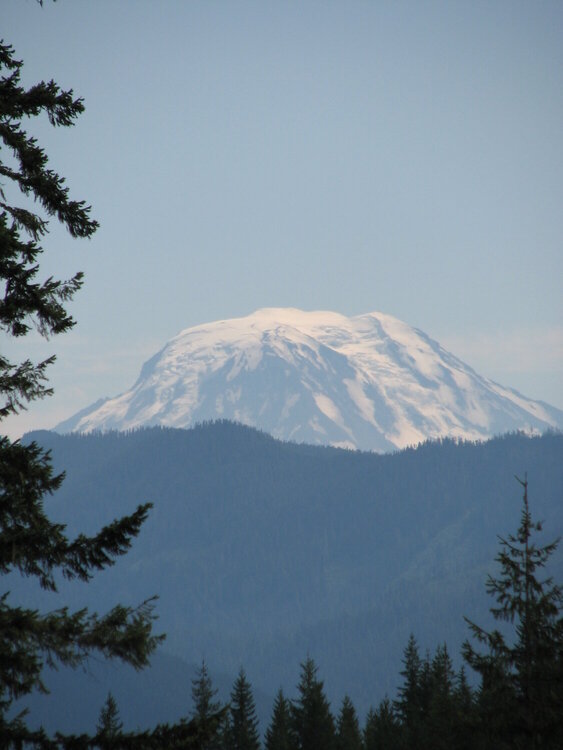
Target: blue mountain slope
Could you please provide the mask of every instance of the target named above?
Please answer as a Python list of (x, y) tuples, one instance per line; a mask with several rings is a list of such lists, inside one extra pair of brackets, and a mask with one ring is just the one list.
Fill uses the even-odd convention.
[[(258, 689), (273, 695), (281, 683), (291, 696), (300, 661), (309, 653), (318, 661), (332, 699), (339, 700), (348, 691), (362, 711), (396, 686), (402, 650), (412, 630), (426, 648), (447, 640), (453, 653), (467, 634), (462, 615), (485, 623), (489, 605), (484, 586), (487, 572), (493, 570), (498, 536), (517, 529), (521, 491), (513, 476), (528, 471), (533, 515), (545, 520), (545, 539), (563, 534), (563, 436), (553, 434), (532, 438), (516, 434), (477, 445), (443, 441), (384, 455), (282, 443), (252, 429), (230, 423), (214, 423), (187, 431), (157, 428), (122, 434), (62, 436), (45, 432), (27, 436), (52, 449), (55, 468), (68, 472), (62, 488), (46, 505), (51, 517), (66, 522), (70, 533), (89, 532), (149, 499), (155, 507), (130, 553), (87, 585), (63, 583), (58, 598), (29, 588), (17, 578), (8, 582), (14, 596), (34, 606), (89, 605), (103, 610), (118, 601), (134, 604), (158, 593), (159, 627), (168, 633), (166, 649), (193, 664), (205, 657), (218, 671), (233, 674), (244, 664)], [(563, 580), (562, 550), (554, 558), (554, 572)]]

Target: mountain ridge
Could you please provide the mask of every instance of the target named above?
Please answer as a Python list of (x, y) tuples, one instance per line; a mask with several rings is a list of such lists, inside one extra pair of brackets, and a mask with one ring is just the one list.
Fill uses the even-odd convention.
[(56, 432), (122, 430), (155, 425), (187, 428), (201, 421), (224, 418), (257, 427), (280, 439), (384, 452), (444, 436), (478, 440), (518, 429), (534, 432), (563, 428), (563, 412), (542, 402), (535, 401), (480, 375), (426, 334), (389, 315), (377, 312), (351, 317), (328, 311), (305, 312), (294, 308), (263, 308), (245, 317), (204, 324), (182, 330), (143, 365), (133, 388), (115, 397), (99, 401), (56, 426)]
[[(516, 529), (522, 490), (513, 477), (527, 472), (534, 518), (545, 520), (544, 538), (549, 541), (563, 534), (562, 434), (536, 436), (510, 435), (475, 444), (445, 439), (386, 455), (282, 442), (254, 429), (223, 421), (190, 429), (148, 428), (124, 433), (58, 435), (42, 431), (25, 436), (51, 452), (54, 473), (67, 472), (61, 489), (45, 501), (52, 521), (65, 524), (70, 538), (80, 533), (91, 535), (113, 519), (132, 512), (141, 501), (154, 503), (148, 519), (128, 554), (88, 583), (59, 580), (59, 595), (38, 590), (31, 580), (15, 576), (6, 583), (18, 605), (49, 610), (63, 603), (74, 611), (84, 606), (107, 612), (117, 601), (132, 606), (158, 593), (158, 632), (167, 632), (166, 651), (192, 664), (206, 658), (214, 670), (234, 675), (243, 664), (255, 687), (273, 695), (280, 685), (289, 691), (296, 683), (299, 663), (308, 653), (316, 659), (335, 706), (348, 691), (361, 712), (396, 690), (402, 652), (412, 631), (423, 649), (445, 641), (454, 656), (468, 634), (463, 615), (487, 627), (491, 601), (485, 591), (486, 574), (494, 571), (499, 535)], [(561, 581), (563, 560), (560, 547), (546, 573)]]

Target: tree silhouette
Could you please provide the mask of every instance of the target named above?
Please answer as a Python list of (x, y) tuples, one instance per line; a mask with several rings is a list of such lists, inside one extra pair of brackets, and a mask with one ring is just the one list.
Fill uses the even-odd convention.
[(109, 692), (106, 700), (100, 711), (97, 727), (97, 735), (96, 740), (102, 750), (110, 750), (113, 746), (113, 742), (121, 732), (123, 728), (123, 724), (120, 719), (117, 703), (111, 692)]
[(380, 750), (380, 748), (385, 748), (390, 750), (400, 747), (399, 743), (400, 739), (400, 726), (393, 710), (393, 706), (386, 696), (381, 702), (377, 710), (370, 709), (367, 716), (363, 736), (365, 750)]
[(403, 662), (404, 668), (400, 673), (403, 678), (403, 683), (398, 689), (399, 696), (394, 703), (394, 708), (401, 725), (403, 735), (408, 746), (417, 746), (420, 742), (423, 719), (423, 664), (420, 658), (418, 647), (415, 637), (411, 634), (404, 652)]
[(255, 705), (251, 687), (242, 668), (235, 681), (231, 695), (230, 710), (230, 740), (229, 745), (232, 750), (259, 750), (260, 745)]
[[(70, 280), (38, 279), (42, 239), (46, 236), (50, 218), (55, 218), (76, 238), (90, 238), (98, 226), (85, 202), (72, 200), (63, 178), (49, 168), (47, 154), (22, 125), (44, 114), (54, 127), (70, 127), (84, 108), (82, 100), (49, 80), (24, 89), (20, 82), (23, 63), (15, 58), (13, 47), (1, 41), (0, 46), (0, 144), (7, 152), (0, 161), (0, 330), (17, 340), (35, 329), (45, 338), (69, 331), (75, 323), (65, 307), (82, 284), (82, 273), (77, 273)], [(42, 680), (43, 667), (61, 664), (76, 668), (93, 653), (122, 660), (140, 669), (147, 664), (151, 653), (163, 637), (152, 634), (154, 616), (151, 598), (132, 608), (118, 604), (106, 614), (89, 613), (86, 608), (72, 613), (64, 606), (46, 613), (12, 604), (8, 590), (0, 595), (0, 748), (40, 747), (44, 748), (88, 746), (88, 737), (48, 739), (42, 730), (29, 731), (24, 715), (10, 711), (14, 700), (36, 690), (46, 690)], [(126, 552), (148, 514), (150, 503), (139, 506), (130, 516), (115, 520), (90, 537), (80, 533), (74, 540), (67, 537), (64, 524), (51, 522), (44, 511), (44, 501), (59, 488), (64, 475), (53, 475), (49, 454), (34, 443), (25, 445), (0, 436), (0, 575), (16, 572), (35, 579), (41, 588), (57, 593), (56, 574), (87, 583), (96, 572), (115, 564), (115, 559)], [(0, 354), (0, 421), (26, 407), (28, 403), (52, 393), (46, 382), (46, 371), (54, 356), (33, 364), (29, 359), (15, 363)], [(194, 735), (194, 728), (183, 722), (172, 728), (161, 727), (138, 738), (128, 736), (128, 748), (165, 741), (171, 749), (181, 741), (186, 748)]]
[(335, 733), (334, 720), (330, 712), (330, 708), (323, 689), (323, 682), (317, 679), (317, 667), (312, 659), (308, 658), (301, 666), (301, 678), (298, 686), (299, 696), (292, 704), (292, 715), (294, 732), (296, 737), (298, 750), (315, 750), (319, 748), (330, 750), (335, 747)]
[(362, 750), (362, 737), (356, 712), (353, 704), (350, 698), (346, 695), (343, 700), (337, 720), (336, 743), (337, 750)]
[(296, 742), (292, 729), (290, 704), (285, 697), (281, 688), (276, 696), (273, 708), (271, 721), (265, 735), (265, 750), (293, 750)]
[(516, 478), (523, 488), (523, 504), (518, 532), (507, 539), (500, 537), (500, 551), (496, 559), (500, 565), (499, 577), (488, 577), (487, 590), (498, 604), (490, 609), (494, 619), (515, 625), (510, 639), (498, 629), (489, 632), (467, 619), (475, 641), (486, 648), (485, 654), (478, 651), (466, 640), (463, 647), (464, 659), (482, 676), (479, 701), (482, 718), (482, 732), (491, 745), (524, 748), (559, 748), (563, 732), (563, 591), (550, 577), (540, 579), (539, 575), (558, 546), (559, 539), (539, 547), (533, 540), (533, 535), (542, 529), (541, 523), (533, 522), (528, 504), (528, 481)]

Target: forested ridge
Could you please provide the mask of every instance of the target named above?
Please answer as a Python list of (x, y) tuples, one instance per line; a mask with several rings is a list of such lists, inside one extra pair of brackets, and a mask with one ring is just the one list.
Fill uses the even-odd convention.
[[(234, 676), (243, 664), (256, 692), (262, 733), (267, 725), (273, 697), (280, 685), (292, 697), (300, 663), (310, 654), (317, 662), (334, 713), (347, 692), (361, 720), (388, 694), (392, 700), (400, 684), (401, 659), (411, 632), (420, 644), (420, 660), (446, 642), (456, 675), (462, 665), (461, 644), (469, 635), (464, 615), (488, 627), (492, 622), (484, 586), (487, 574), (495, 569), (499, 533), (517, 519), (522, 495), (513, 475), (528, 470), (535, 517), (546, 519), (549, 536), (557, 537), (563, 528), (562, 436), (509, 435), (479, 445), (443, 440), (387, 456), (281, 443), (255, 430), (230, 423), (213, 423), (187, 431), (156, 428), (125, 434), (71, 436), (37, 433), (31, 436), (52, 450), (54, 466), (68, 469), (64, 485), (49, 501), (49, 512), (73, 527), (87, 529), (123, 512), (138, 499), (150, 499), (155, 505), (144, 532), (123, 562), (88, 585), (87, 597), (101, 606), (110, 593), (126, 600), (157, 591), (160, 628), (168, 634), (165, 650), (195, 664), (205, 655), (214, 673)], [(189, 705), (186, 671), (176, 668), (179, 689), (169, 702), (183, 716)], [(131, 678), (127, 690), (115, 691), (122, 715), (136, 721), (123, 695), (136, 689)], [(80, 603), (80, 591), (63, 583), (64, 600)], [(560, 580), (562, 561), (559, 549), (549, 562)], [(228, 699), (227, 678), (222, 677), (221, 699)], [(166, 691), (164, 671), (154, 679)], [(476, 684), (467, 668), (467, 681)]]
[[(457, 748), (468, 750), (559, 749), (563, 735), (563, 589), (548, 573), (550, 558), (557, 554), (560, 539), (538, 541), (544, 526), (531, 515), (527, 478), (515, 477), (523, 492), (518, 530), (498, 537), (497, 570), (487, 578), (486, 589), (493, 600), (490, 609), (495, 626), (488, 629), (466, 617), (467, 636), (462, 647), (463, 663), (457, 670), (446, 642), (439, 643), (433, 652), (421, 653), (416, 637), (411, 633), (405, 646), (394, 694), (385, 696), (362, 717), (347, 693), (332, 707), (316, 664), (310, 655), (301, 662), (298, 683), (289, 696), (281, 687), (271, 703), (269, 715), (260, 721), (252, 685), (241, 666), (227, 698), (221, 701), (204, 659), (191, 680), (191, 705), (186, 715), (200, 727), (215, 726), (210, 735), (199, 746), (205, 750), (381, 750)], [(103, 739), (100, 748), (127, 747), (127, 736), (114, 695), (110, 691), (99, 713), (96, 736)]]

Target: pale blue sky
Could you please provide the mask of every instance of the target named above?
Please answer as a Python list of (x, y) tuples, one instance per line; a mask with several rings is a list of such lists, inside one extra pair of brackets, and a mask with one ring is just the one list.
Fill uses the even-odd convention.
[(563, 321), (561, 295), (563, 240), (563, 12), (562, 2), (219, 2), (62, 0), (39, 7), (34, 0), (2, 0), (1, 33), (24, 61), (26, 83), (51, 78), (85, 98), (87, 110), (74, 129), (54, 131), (45, 123), (33, 123), (33, 131), (48, 150), (52, 167), (67, 177), (73, 195), (91, 203), (102, 228), (89, 243), (72, 240), (54, 226), (45, 243), (44, 272), (63, 276), (84, 269), (87, 282), (71, 308), (79, 323), (73, 333), (44, 344), (32, 341), (7, 348), (14, 357), (59, 355), (51, 374), (56, 396), (4, 424), (13, 436), (33, 427), (49, 427), (101, 396), (114, 395), (132, 385), (143, 361), (183, 328), (202, 322), (243, 315), (263, 306), (291, 306), (357, 314), (379, 309), (420, 328), (488, 377), (563, 408)]

